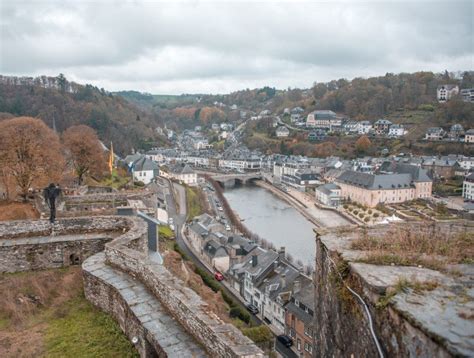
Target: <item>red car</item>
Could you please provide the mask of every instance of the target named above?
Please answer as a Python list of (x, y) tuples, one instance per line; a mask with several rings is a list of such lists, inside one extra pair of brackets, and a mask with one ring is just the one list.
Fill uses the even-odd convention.
[(224, 276), (221, 274), (222, 273), (216, 272), (214, 276), (217, 281), (221, 281), (224, 280)]

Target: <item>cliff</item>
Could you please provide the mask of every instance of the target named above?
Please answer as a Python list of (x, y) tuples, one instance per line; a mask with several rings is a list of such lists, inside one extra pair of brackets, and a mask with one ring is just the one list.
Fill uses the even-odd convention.
[[(317, 235), (315, 283), (315, 297), (316, 357), (337, 357), (341, 356), (370, 357), (382, 356), (399, 357), (429, 357), (474, 356), (474, 320), (474, 309), (472, 277), (474, 273), (474, 264), (449, 264), (438, 269), (429, 269), (422, 265), (406, 266), (395, 264), (369, 264), (370, 252), (354, 249), (354, 241), (368, 233), (351, 231), (345, 232), (340, 230)], [(468, 255), (472, 254), (473, 227), (459, 226), (449, 229), (457, 232), (444, 233), (446, 238), (461, 233), (467, 242)], [(389, 228), (374, 229), (373, 238), (383, 235), (393, 235)], [(415, 233), (416, 228), (405, 228), (407, 231)]]

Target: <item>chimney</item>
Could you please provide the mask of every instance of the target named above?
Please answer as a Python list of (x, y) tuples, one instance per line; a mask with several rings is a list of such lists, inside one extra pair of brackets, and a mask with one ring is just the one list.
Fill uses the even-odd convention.
[(278, 251), (280, 261), (281, 260), (285, 259), (285, 247), (283, 246), (281, 247), (280, 248)]
[(293, 289), (293, 294), (297, 294), (300, 290), (301, 289), (301, 285), (299, 280), (295, 280), (294, 282)]
[(256, 255), (252, 255), (252, 266), (255, 267), (257, 266), (258, 262), (258, 256)]

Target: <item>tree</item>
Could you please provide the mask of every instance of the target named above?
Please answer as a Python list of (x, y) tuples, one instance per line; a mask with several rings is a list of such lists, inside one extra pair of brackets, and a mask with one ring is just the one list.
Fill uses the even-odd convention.
[(369, 138), (365, 135), (363, 135), (356, 141), (355, 145), (357, 152), (362, 153), (366, 153), (372, 144)]
[(106, 159), (104, 153), (96, 133), (93, 129), (85, 125), (79, 125), (68, 128), (63, 135), (63, 140), (67, 153), (67, 158), (68, 164), (72, 166), (77, 176), (79, 185), (81, 185), (85, 176), (90, 174), (93, 175), (101, 175), (106, 169)]
[(63, 92), (63, 94), (66, 90), (67, 80), (64, 74), (60, 73), (57, 77), (58, 84), (60, 88), (61, 92)]
[(64, 166), (64, 160), (59, 139), (56, 133), (48, 127), (44, 122), (39, 119), (28, 117), (19, 117), (0, 122), (0, 166), (4, 169), (2, 172), (5, 180), (11, 179), (15, 184), (19, 195), (26, 201), (29, 190), (33, 187), (40, 187), (45, 185), (50, 182), (59, 182)]

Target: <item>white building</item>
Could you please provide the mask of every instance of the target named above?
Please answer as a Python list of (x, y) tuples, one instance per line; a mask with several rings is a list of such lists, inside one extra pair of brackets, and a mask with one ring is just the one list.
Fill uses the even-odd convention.
[(337, 117), (335, 112), (328, 110), (318, 110), (308, 114), (306, 121), (306, 126), (310, 127), (319, 128), (325, 128), (331, 130), (335, 127), (342, 127), (342, 119)]
[(328, 183), (320, 186), (315, 189), (315, 196), (316, 200), (324, 205), (332, 207), (338, 207), (340, 203), (341, 197), (341, 188), (337, 185), (333, 183)]
[(132, 176), (134, 181), (142, 182), (147, 185), (153, 181), (155, 177), (159, 175), (159, 166), (155, 162), (150, 159), (143, 156), (143, 157), (133, 162), (131, 166)]
[(472, 89), (461, 89), (461, 96), (464, 102), (469, 102), (474, 103), (474, 88), (470, 88)]
[(474, 129), (470, 129), (466, 131), (464, 141), (467, 143), (474, 143)]
[(459, 93), (459, 87), (456, 85), (449, 84), (445, 84), (445, 85), (438, 86), (437, 91), (437, 96), (438, 102), (442, 103), (445, 102), (449, 101), (451, 98)]
[(169, 176), (187, 185), (188, 185), (192, 186), (197, 185), (197, 174), (187, 165), (178, 165), (171, 167), (169, 170)]
[(403, 125), (398, 124), (394, 124), (390, 126), (388, 135), (391, 137), (401, 137), (405, 135), (406, 133), (406, 131)]
[(462, 195), (464, 199), (474, 201), (474, 173), (472, 173), (466, 177), (463, 183), (463, 190)]
[(288, 128), (284, 126), (281, 126), (276, 129), (276, 136), (280, 138), (284, 137), (288, 137), (290, 132)]
[(373, 127), (371, 122), (367, 121), (359, 121), (358, 124), (357, 131), (358, 129), (358, 134), (367, 134), (371, 131)]

